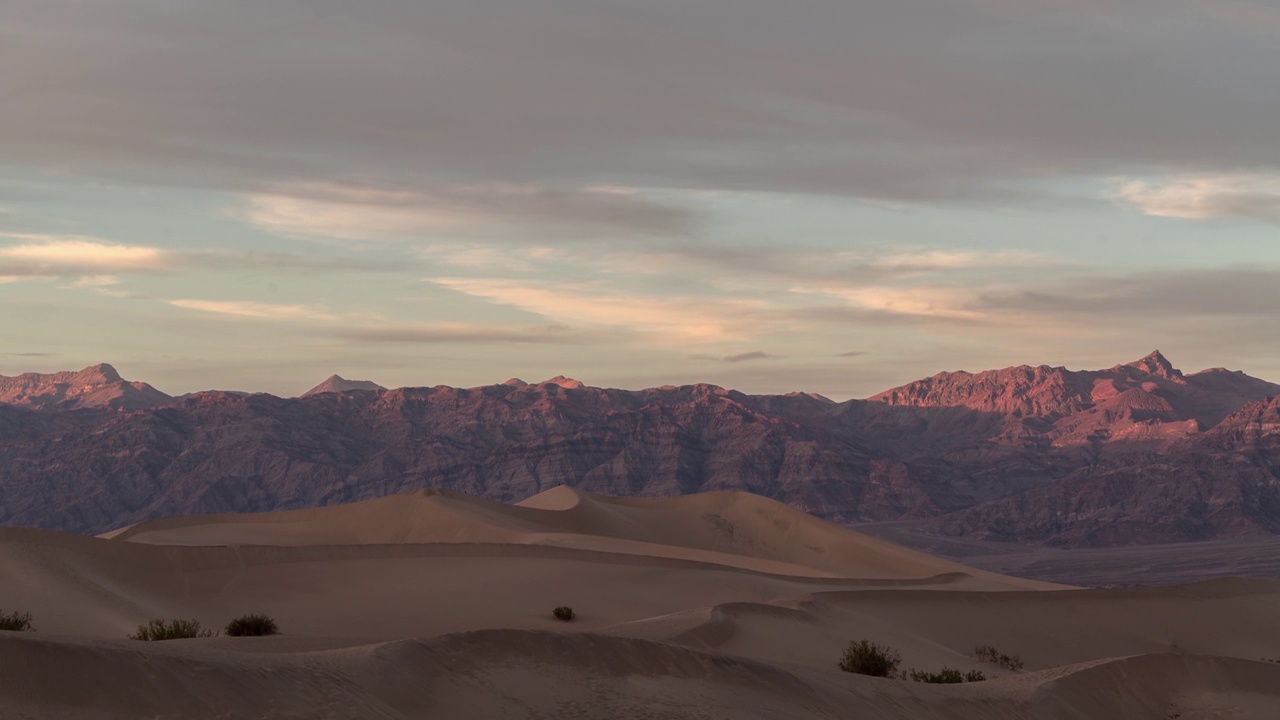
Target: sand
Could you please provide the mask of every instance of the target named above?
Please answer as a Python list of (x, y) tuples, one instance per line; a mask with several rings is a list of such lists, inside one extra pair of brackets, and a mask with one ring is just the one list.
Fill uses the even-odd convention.
[[(0, 717), (564, 718), (1280, 718), (1280, 665), (1259, 660), (1280, 655), (1280, 582), (1228, 579), (1175, 587), (1091, 590), (1013, 578), (974, 569), (850, 531), (755, 495), (725, 492), (666, 499), (609, 498), (556, 488), (512, 507), (446, 492), (424, 491), (330, 508), (259, 514), (171, 518), (129, 527), (96, 539), (28, 529), (0, 528), (0, 609), (30, 611), (37, 632), (0, 632)], [(849, 639), (889, 643), (903, 655), (903, 667), (981, 669), (991, 680), (943, 686), (846, 674), (835, 666)], [(124, 639), (137, 625), (154, 617), (196, 618), (211, 628), (249, 612), (264, 612), (278, 620), (283, 634), (264, 638), (220, 637), (152, 643)], [(1022, 656), (1026, 668), (1012, 672), (969, 656), (978, 643)], [(556, 605), (572, 605), (578, 618), (566, 624), (550, 616)]]

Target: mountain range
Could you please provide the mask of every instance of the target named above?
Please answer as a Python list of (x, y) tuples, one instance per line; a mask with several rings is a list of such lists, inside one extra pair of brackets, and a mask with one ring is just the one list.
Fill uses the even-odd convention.
[(174, 514), (265, 511), (330, 505), (427, 487), (456, 490), (508, 503), (562, 484), (602, 494), (668, 496), (711, 490), (746, 489), (838, 522), (921, 520), (926, 532), (1063, 547), (1108, 546), (1280, 534), (1280, 385), (1221, 368), (1184, 375), (1157, 351), (1139, 360), (1097, 371), (1021, 366), (978, 373), (946, 372), (860, 400), (836, 402), (812, 394), (750, 395), (706, 384), (631, 390), (597, 388), (563, 377), (532, 384), (517, 380), (484, 387), (385, 388), (334, 376), (297, 399), (217, 390), (173, 398), (144, 383), (125, 381), (109, 364), (79, 371), (0, 378), (0, 523), (93, 533)]

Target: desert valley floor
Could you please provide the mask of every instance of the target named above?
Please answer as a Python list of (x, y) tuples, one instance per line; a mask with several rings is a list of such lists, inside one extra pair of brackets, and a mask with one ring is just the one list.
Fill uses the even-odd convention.
[[(152, 521), (99, 537), (0, 527), (0, 609), (30, 611), (37, 631), (0, 633), (0, 718), (726, 718), (1039, 718), (1093, 720), (1147, 718), (1274, 718), (1280, 716), (1280, 665), (1261, 658), (1280, 656), (1280, 582), (1228, 578), (1168, 588), (1082, 589), (980, 571), (817, 520), (797, 510), (747, 493), (725, 492), (666, 499), (608, 498), (559, 487), (513, 506), (428, 490), (329, 508), (251, 515), (195, 516)], [(836, 665), (848, 641), (864, 638), (896, 648), (905, 668), (982, 670), (989, 680), (958, 685), (936, 685), (844, 673)], [(143, 643), (124, 637), (150, 618), (196, 618), (209, 628), (254, 611), (274, 616), (282, 634), (258, 638), (223, 637)], [(983, 643), (1022, 657), (1026, 669), (1013, 672), (970, 656)], [(560, 604), (575, 608), (574, 622), (558, 622), (550, 612)]]

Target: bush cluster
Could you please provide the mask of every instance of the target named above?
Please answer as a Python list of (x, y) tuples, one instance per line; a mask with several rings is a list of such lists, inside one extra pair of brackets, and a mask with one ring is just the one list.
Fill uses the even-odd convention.
[(1262, 657), (1261, 659), (1263, 662), (1276, 663), (1280, 663), (1280, 657)]
[[(866, 639), (850, 642), (839, 664), (841, 670), (848, 672), (880, 677), (909, 679), (919, 682), (948, 684), (985, 681), (987, 676), (980, 670), (972, 670), (965, 672), (949, 667), (944, 667), (935, 673), (912, 668), (908, 671), (897, 673), (901, 660), (900, 655), (889, 646), (882, 646)], [(1021, 667), (1021, 662), (1015, 658), (1003, 657), (1011, 663)]]
[(15, 611), (8, 613), (0, 612), (0, 631), (29, 631), (34, 629), (32, 625), (33, 616), (31, 614)]
[(163, 619), (153, 619), (146, 625), (139, 625), (136, 633), (129, 635), (129, 639), (144, 641), (160, 641), (178, 639), (211, 637), (213, 633), (208, 629), (202, 629), (199, 620), (189, 620), (175, 619), (167, 621)]
[(945, 684), (954, 684), (966, 682), (977, 682), (986, 680), (985, 674), (979, 670), (971, 670), (964, 674), (960, 670), (944, 666), (939, 672), (920, 671), (913, 668), (909, 671), (909, 675), (912, 680), (918, 682)]
[(876, 643), (864, 639), (856, 642), (850, 642), (839, 664), (841, 670), (848, 672), (880, 677), (892, 677), (901, 662), (901, 657), (888, 646), (881, 646)]
[(567, 606), (559, 606), (553, 610), (553, 616), (557, 619), (566, 622), (572, 621), (575, 618), (575, 614), (572, 608)]
[(1019, 656), (1011, 656), (1000, 652), (991, 645), (980, 645), (974, 649), (973, 657), (980, 660), (995, 664), (1001, 667), (1014, 671), (1020, 671), (1025, 666)]
[(224, 629), (224, 633), (229, 636), (264, 636), (278, 634), (278, 628), (276, 622), (268, 616), (263, 614), (250, 614), (232, 620)]

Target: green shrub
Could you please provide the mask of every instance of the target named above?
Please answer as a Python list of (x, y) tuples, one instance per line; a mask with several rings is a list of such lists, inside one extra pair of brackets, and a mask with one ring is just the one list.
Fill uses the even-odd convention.
[(976, 659), (988, 662), (1013, 671), (1020, 671), (1025, 666), (1019, 656), (1011, 656), (1000, 652), (991, 645), (981, 645), (975, 648), (973, 655)]
[(176, 619), (167, 621), (162, 619), (152, 619), (148, 625), (140, 625), (136, 633), (128, 636), (131, 639), (145, 641), (159, 641), (177, 639), (212, 637), (213, 632), (207, 629), (202, 630), (198, 620), (184, 620)]
[(910, 678), (917, 682), (944, 684), (955, 684), (967, 682), (977, 682), (986, 680), (985, 674), (979, 670), (972, 670), (965, 673), (953, 668), (943, 667), (940, 671), (932, 673), (913, 669), (909, 671)]
[(33, 630), (32, 622), (33, 618), (31, 614), (15, 611), (8, 613), (0, 612), (0, 631), (28, 631)]
[(901, 662), (901, 657), (888, 646), (882, 646), (864, 639), (856, 642), (850, 642), (839, 664), (841, 670), (848, 672), (880, 677), (891, 677)]
[(223, 633), (229, 636), (262, 636), (273, 635), (279, 633), (276, 621), (264, 614), (250, 614), (234, 619), (226, 627)]
[(553, 610), (553, 616), (557, 619), (566, 622), (572, 621), (575, 618), (575, 614), (572, 608), (567, 606), (559, 606)]

